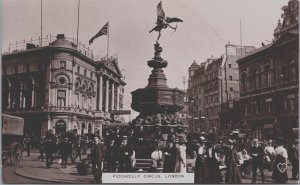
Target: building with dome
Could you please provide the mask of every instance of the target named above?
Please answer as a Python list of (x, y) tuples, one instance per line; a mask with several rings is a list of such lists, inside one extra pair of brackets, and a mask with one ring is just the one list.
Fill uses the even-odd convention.
[(19, 116), (25, 119), (25, 132), (33, 133), (39, 136), (43, 136), (48, 129), (52, 129), (54, 133), (58, 134), (75, 129), (78, 134), (91, 133), (98, 132), (102, 135), (102, 125), (109, 125), (111, 120), (110, 112), (114, 110), (123, 110), (123, 96), (125, 83), (121, 72), (118, 66), (118, 58), (114, 57), (103, 59), (97, 59), (90, 50), (81, 44), (76, 44), (74, 40), (66, 37), (62, 34), (58, 34), (55, 39), (51, 36), (44, 39), (37, 44), (33, 41), (18, 43), (9, 46), (9, 51), (2, 55), (2, 109), (3, 113)]

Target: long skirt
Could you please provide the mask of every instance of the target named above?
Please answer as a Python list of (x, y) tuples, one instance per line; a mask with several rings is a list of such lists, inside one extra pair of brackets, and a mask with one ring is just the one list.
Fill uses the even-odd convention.
[(277, 155), (275, 159), (274, 167), (273, 170), (272, 179), (278, 182), (283, 183), (287, 181), (288, 179), (287, 172), (287, 168), (286, 159), (280, 155)]
[(225, 178), (226, 183), (231, 184), (238, 184), (242, 183), (241, 176), (239, 169), (236, 163), (232, 160), (231, 160), (229, 164), (228, 166), (227, 164), (226, 176), (226, 180)]

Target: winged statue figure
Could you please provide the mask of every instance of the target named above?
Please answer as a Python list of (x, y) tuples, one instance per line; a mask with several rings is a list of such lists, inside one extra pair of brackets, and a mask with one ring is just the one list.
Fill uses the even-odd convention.
[(157, 19), (156, 26), (151, 30), (148, 32), (151, 33), (153, 31), (157, 31), (159, 33), (158, 37), (156, 41), (157, 43), (161, 36), (161, 33), (162, 29), (170, 28), (176, 31), (177, 27), (177, 25), (174, 27), (170, 25), (170, 23), (183, 22), (181, 19), (174, 17), (166, 17), (162, 6), (162, 2), (160, 0), (160, 2), (157, 6)]

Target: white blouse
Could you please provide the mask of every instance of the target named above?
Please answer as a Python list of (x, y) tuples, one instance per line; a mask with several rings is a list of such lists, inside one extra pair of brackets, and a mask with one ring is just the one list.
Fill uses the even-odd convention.
[(285, 158), (287, 159), (288, 157), (287, 150), (282, 146), (278, 146), (275, 150), (275, 156), (280, 155)]

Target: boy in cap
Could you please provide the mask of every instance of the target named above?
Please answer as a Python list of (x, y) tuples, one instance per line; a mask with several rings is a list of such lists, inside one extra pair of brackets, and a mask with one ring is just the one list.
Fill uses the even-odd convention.
[(92, 169), (95, 182), (96, 183), (102, 183), (102, 176), (103, 164), (105, 152), (104, 145), (101, 141), (100, 143), (100, 139), (99, 137), (95, 135), (94, 139), (95, 141), (95, 145), (92, 150), (91, 156), (92, 164)]
[(132, 167), (132, 161), (135, 157), (135, 153), (133, 149), (132, 145), (128, 144), (128, 137), (123, 135), (121, 145), (119, 152), (119, 158), (118, 156), (119, 162), (119, 172), (131, 172), (133, 168)]

